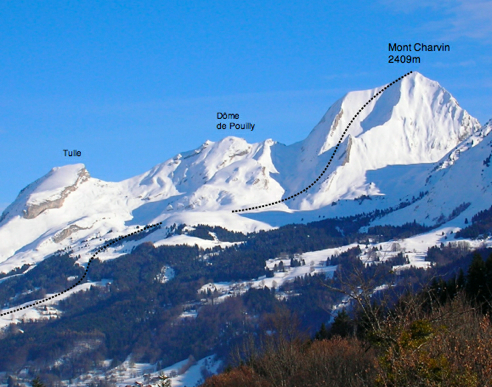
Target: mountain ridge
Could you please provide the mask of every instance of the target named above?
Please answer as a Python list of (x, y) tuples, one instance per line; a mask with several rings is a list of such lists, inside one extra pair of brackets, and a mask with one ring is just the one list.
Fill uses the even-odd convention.
[[(474, 161), (486, 154), (486, 147), (476, 148), (491, 132), (490, 122), (483, 127), (460, 106), (451, 94), (434, 81), (415, 72), (384, 92), (361, 112), (357, 120), (353, 120), (354, 113), (385, 86), (369, 90), (350, 92), (334, 103), (304, 140), (290, 145), (281, 144), (270, 139), (252, 145), (243, 139), (230, 136), (216, 142), (207, 141), (195, 150), (183, 152), (139, 175), (119, 182), (105, 182), (92, 177), (82, 164), (56, 168), (24, 189), (13, 203), (5, 209), (0, 220), (0, 238), (5, 241), (0, 251), (0, 270), (8, 269), (7, 261), (26, 263), (40, 260), (48, 253), (73, 244), (82, 246), (83, 241), (102, 237), (109, 232), (125, 234), (129, 227), (162, 221), (167, 226), (177, 223), (219, 225), (236, 231), (254, 231), (278, 226), (276, 213), (283, 212), (291, 223), (312, 215), (332, 217), (358, 213), (395, 206), (407, 197), (418, 196), (421, 191), (433, 192), (430, 184), (437, 184), (436, 170), (455, 168), (468, 152), (477, 153)], [(299, 191), (314, 181), (326, 165), (349, 120), (353, 121), (324, 179), (308, 192), (286, 203), (278, 204), (269, 209), (256, 210), (247, 216), (230, 214), (230, 210), (273, 202)], [(382, 222), (404, 223), (408, 216), (401, 213), (378, 220)], [(481, 192), (471, 209), (484, 209), (486, 193)], [(436, 216), (426, 218), (417, 208), (414, 218), (430, 224)], [(471, 195), (465, 191), (469, 187), (463, 187), (456, 200)], [(64, 235), (71, 235), (58, 242), (55, 236), (68, 229)], [(374, 199), (358, 203), (353, 200), (366, 196)], [(402, 175), (414, 181), (414, 185), (402, 180)], [(487, 187), (489, 176), (479, 183)], [(393, 173), (394, 170), (406, 170), (403, 174)], [(35, 212), (28, 206), (40, 205)], [(451, 212), (453, 208), (442, 208), (443, 212)], [(22, 215), (31, 213), (28, 220)], [(400, 190), (388, 186), (401, 186)]]

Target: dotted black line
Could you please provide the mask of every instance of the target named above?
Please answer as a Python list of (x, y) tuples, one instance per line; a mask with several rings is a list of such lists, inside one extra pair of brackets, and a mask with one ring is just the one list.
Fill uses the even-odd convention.
[(301, 194), (306, 192), (318, 182), (325, 173), (330, 165), (339, 147), (340, 146), (347, 131), (356, 118), (367, 105), (382, 94), (388, 88), (398, 82), (405, 77), (411, 74), (414, 71), (411, 71), (398, 78), (384, 87), (366, 102), (359, 110), (350, 121), (345, 129), (328, 162), (324, 169), (318, 177), (308, 186), (302, 190), (288, 197), (282, 199), (278, 201), (265, 204), (254, 207), (236, 210), (232, 210), (233, 213), (244, 212), (263, 208), (281, 203), (294, 198)]
[(163, 223), (162, 222), (154, 224), (150, 224), (137, 231), (119, 237), (104, 245), (97, 250), (96, 251), (89, 260), (85, 271), (81, 278), (73, 285), (63, 291), (51, 296), (41, 300), (36, 301), (29, 305), (25, 306), (0, 314), (0, 317), (4, 316), (23, 310), (33, 307), (55, 298), (71, 290), (83, 282), (86, 277), (89, 270), (90, 265), (100, 252), (105, 250), (112, 245), (119, 242), (124, 239), (128, 237), (136, 235), (140, 233), (159, 226)]

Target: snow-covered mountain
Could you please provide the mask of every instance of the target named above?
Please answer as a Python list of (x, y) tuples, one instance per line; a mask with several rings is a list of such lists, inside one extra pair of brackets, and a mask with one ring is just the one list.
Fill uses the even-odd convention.
[[(475, 213), (490, 206), (492, 175), (489, 165), (492, 148), (492, 121), (483, 126), (460, 107), (451, 94), (434, 81), (414, 72), (387, 89), (364, 108), (350, 126), (329, 168), (321, 180), (308, 191), (291, 200), (250, 212), (236, 214), (231, 211), (277, 201), (301, 191), (315, 181), (330, 160), (347, 125), (366, 102), (383, 88), (351, 92), (333, 104), (304, 141), (285, 146), (270, 139), (251, 145), (241, 138), (227, 137), (217, 143), (207, 141), (198, 149), (180, 154), (156, 166), (144, 174), (116, 183), (105, 182), (92, 177), (82, 164), (68, 165), (54, 169), (22, 190), (17, 198), (0, 216), (0, 273), (28, 263), (40, 261), (53, 252), (70, 247), (86, 262), (85, 254), (106, 238), (126, 234), (130, 229), (150, 223), (161, 222), (167, 226), (177, 223), (219, 225), (233, 230), (250, 231), (269, 228), (288, 223), (394, 208), (374, 222), (381, 224), (399, 224), (414, 220), (429, 225), (450, 221), (458, 227)], [(450, 216), (454, 209), (464, 203), (469, 203), (457, 218)], [(166, 234), (164, 229), (151, 235), (154, 242), (164, 239)], [(409, 205), (398, 208), (402, 202)]]

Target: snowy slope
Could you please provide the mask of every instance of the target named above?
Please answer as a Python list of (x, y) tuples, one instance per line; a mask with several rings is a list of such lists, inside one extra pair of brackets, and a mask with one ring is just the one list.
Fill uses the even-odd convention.
[[(305, 140), (288, 146), (269, 140), (251, 145), (241, 138), (227, 137), (215, 143), (207, 140), (199, 149), (179, 154), (140, 175), (117, 183), (109, 183), (91, 177), (83, 165), (79, 164), (56, 168), (24, 189), (0, 217), (0, 272), (6, 272), (25, 263), (39, 262), (54, 251), (71, 248), (86, 263), (88, 252), (108, 238), (113, 238), (139, 226), (162, 221), (165, 227), (175, 223), (220, 225), (228, 229), (247, 232), (275, 227), (287, 223), (317, 220), (321, 217), (341, 216), (395, 207), (404, 200), (412, 201), (423, 192), (427, 194), (411, 205), (389, 214), (376, 222), (398, 224), (414, 220), (429, 224), (441, 223), (460, 203), (470, 202), (468, 209), (454, 221), (458, 227), (465, 216), (490, 206), (491, 171), (483, 163), (490, 153), (492, 123), (482, 126), (461, 107), (451, 95), (437, 83), (417, 73), (413, 73), (389, 88), (366, 107), (352, 124), (324, 178), (309, 191), (293, 200), (241, 215), (230, 211), (279, 200), (301, 190), (312, 183), (327, 164), (343, 132), (358, 110), (382, 88), (351, 92), (333, 104)], [(151, 242), (161, 243), (166, 237), (165, 229), (148, 237)], [(113, 258), (126, 251), (122, 249), (111, 254)], [(364, 195), (370, 196), (369, 200), (359, 200)]]
[[(303, 196), (294, 207), (305, 210), (322, 207), (341, 199), (352, 199), (362, 195), (375, 195), (383, 193), (366, 178), (367, 171), (378, 170), (391, 165), (410, 165), (437, 162), (449, 152), (472, 135), (477, 135), (481, 129), (480, 124), (458, 105), (456, 100), (436, 82), (428, 79), (418, 73), (413, 73), (389, 88), (378, 98), (367, 106), (350, 127), (326, 179)], [(298, 148), (297, 157), (294, 162), (285, 169), (280, 168), (285, 164), (279, 162), (279, 170), (285, 177), (279, 179), (289, 194), (297, 192), (311, 183), (323, 170), (346, 127), (357, 112), (380, 88), (376, 89), (349, 93), (333, 105), (305, 140), (292, 146)], [(289, 169), (295, 169), (296, 174), (288, 173)]]
[(388, 223), (394, 224), (403, 223), (402, 219), (415, 220), (420, 223), (431, 225), (436, 224), (442, 216), (449, 217), (453, 209), (457, 208), (461, 203), (471, 203), (459, 216), (446, 223), (451, 227), (464, 227), (466, 218), (470, 218), (479, 211), (488, 208), (492, 205), (492, 168), (487, 160), (492, 160), (492, 137), (490, 133), (492, 129), (492, 122), (490, 121), (483, 127), (483, 133), (489, 134), (482, 139), (473, 137), (459, 148), (451, 152), (438, 163), (433, 164), (433, 168), (429, 172), (423, 187), (428, 193), (423, 200), (417, 202), (410, 206), (379, 220), (377, 224)]

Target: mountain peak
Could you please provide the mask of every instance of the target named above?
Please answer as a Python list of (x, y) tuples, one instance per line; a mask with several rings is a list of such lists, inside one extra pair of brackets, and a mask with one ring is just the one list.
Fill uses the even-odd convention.
[(60, 208), (69, 194), (77, 189), (79, 185), (89, 179), (90, 175), (86, 169), (84, 164), (75, 164), (59, 167), (55, 167), (45, 175), (22, 189), (16, 199), (10, 206), (6, 208), (1, 217), (0, 222), (9, 215), (21, 215), (27, 219), (31, 219), (35, 218), (47, 209)]
[(383, 194), (377, 187), (366, 182), (368, 171), (381, 169), (389, 166), (434, 163), (440, 160), (460, 144), (481, 132), (480, 123), (460, 107), (455, 98), (437, 82), (429, 79), (415, 72), (388, 87), (387, 85), (367, 90), (350, 92), (333, 104), (305, 140), (288, 147), (291, 155), (295, 155), (295, 159), (285, 162), (288, 149), (279, 149), (276, 159), (284, 159), (282, 164), (275, 164), (281, 175), (277, 178), (289, 195), (299, 192), (318, 178), (328, 163), (330, 165), (320, 182), (299, 200), (289, 205), (302, 209), (310, 209), (322, 207), (342, 199), (351, 199), (364, 195)]
[[(351, 124), (344, 138), (346, 142), (349, 134), (354, 138), (354, 146), (359, 141), (369, 154), (377, 152), (378, 158), (372, 163), (371, 168), (376, 168), (391, 164), (405, 163), (436, 162), (455, 146), (480, 128), (480, 123), (460, 107), (455, 98), (437, 82), (429, 79), (417, 72), (413, 72), (385, 90), (378, 98), (368, 103), (384, 86), (367, 90), (350, 92), (333, 104), (318, 124), (303, 143), (304, 148), (315, 152), (318, 156), (335, 147), (349, 124)], [(350, 123), (360, 110), (357, 119)]]

